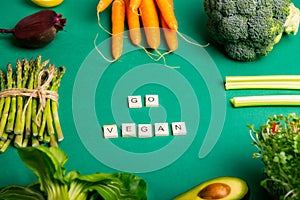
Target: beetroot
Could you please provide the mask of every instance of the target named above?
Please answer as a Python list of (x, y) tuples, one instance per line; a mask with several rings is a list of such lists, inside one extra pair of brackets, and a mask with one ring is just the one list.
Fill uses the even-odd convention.
[(44, 46), (51, 42), (56, 36), (56, 32), (63, 30), (66, 22), (66, 18), (62, 18), (62, 14), (58, 14), (52, 10), (43, 10), (38, 12), (37, 12), (26, 17), (19, 21), (14, 28), (10, 29), (0, 29), (0, 33), (12, 33), (16, 39), (19, 44), (25, 47), (30, 48), (39, 48)]

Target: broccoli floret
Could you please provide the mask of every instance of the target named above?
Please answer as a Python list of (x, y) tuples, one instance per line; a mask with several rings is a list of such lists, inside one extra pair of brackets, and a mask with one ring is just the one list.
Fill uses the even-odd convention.
[(229, 56), (236, 59), (236, 60), (251, 61), (257, 58), (257, 55), (254, 47), (251, 47), (247, 42), (243, 42), (233, 43), (229, 42), (224, 44), (225, 50)]
[(218, 26), (219, 35), (220, 33), (224, 39), (229, 42), (237, 42), (248, 38), (248, 29), (247, 18), (240, 15), (235, 15), (233, 16), (223, 17), (221, 21), (220, 22), (220, 26)]
[(281, 37), (284, 33), (289, 34), (296, 34), (298, 30), (300, 21), (300, 13), (299, 9), (295, 7), (291, 0), (204, 0), (204, 8), (208, 17), (207, 26), (208, 31), (212, 38), (214, 40), (223, 46), (226, 53), (232, 58), (239, 61), (251, 61), (268, 54), (272, 51), (274, 45), (280, 41)]

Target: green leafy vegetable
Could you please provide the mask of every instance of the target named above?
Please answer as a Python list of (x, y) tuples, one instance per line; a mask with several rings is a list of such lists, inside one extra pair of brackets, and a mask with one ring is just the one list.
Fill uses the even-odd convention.
[[(96, 173), (87, 175), (83, 175), (76, 171), (71, 171), (65, 174), (66, 170), (64, 166), (68, 158), (66, 154), (59, 147), (52, 147), (38, 146), (36, 147), (32, 147), (18, 148), (18, 152), (21, 158), (27, 167), (33, 171), (38, 178), (38, 182), (32, 184), (29, 188), (24, 187), (23, 190), (19, 190), (20, 198), (16, 198), (16, 196), (12, 196), (12, 198), (6, 198), (8, 200), (13, 200), (24, 199), (28, 192), (31, 192), (31, 189), (35, 188), (34, 191), (39, 192), (44, 195), (47, 200), (55, 200), (59, 199), (66, 200), (86, 200), (90, 199), (119, 200), (128, 200), (132, 199), (139, 200), (147, 200), (147, 186), (145, 181), (139, 177), (133, 174), (119, 172), (113, 173)], [(8, 197), (10, 192), (13, 193), (15, 189), (8, 190), (8, 186), (0, 190), (7, 190), (6, 195)], [(4, 197), (0, 191), (0, 199), (4, 198)], [(24, 197), (23, 199), (22, 193), (24, 190)]]
[(16, 199), (16, 200), (20, 199), (25, 200), (45, 200), (44, 196), (39, 192), (32, 189), (28, 187), (25, 187), (17, 185), (10, 185), (12, 186), (5, 187), (0, 189), (0, 199), (2, 200), (6, 199), (7, 200), (12, 199)]
[(204, 6), (208, 19), (207, 25), (208, 31), (214, 41), (222, 46), (228, 55), (230, 57), (236, 60), (243, 61), (252, 61), (271, 52), (275, 44), (276, 44), (280, 41), (283, 34), (296, 34), (298, 30), (300, 19), (300, 13), (299, 9), (295, 7), (291, 0), (266, 0), (262, 1), (254, 0), (248, 1), (250, 0), (204, 0)]
[(300, 117), (293, 113), (286, 116), (282, 115), (275, 115), (271, 117), (268, 117), (268, 122), (259, 128), (261, 129), (255, 130), (253, 125), (249, 126), (250, 130), (250, 134), (253, 140), (253, 145), (258, 148), (259, 152), (253, 154), (253, 158), (261, 158), (261, 159), (265, 166), (264, 172), (266, 177), (261, 181), (261, 185), (272, 195), (274, 199), (296, 200), (300, 200), (300, 173), (299, 169), (300, 163)]
[(65, 169), (64, 165), (67, 160), (67, 156), (58, 148), (49, 148), (42, 146), (34, 148), (19, 148), (18, 151), (20, 157), (28, 168), (31, 169), (38, 178), (38, 182), (40, 183), (40, 190), (46, 192), (48, 199), (68, 199), (68, 190), (67, 183), (64, 178)]

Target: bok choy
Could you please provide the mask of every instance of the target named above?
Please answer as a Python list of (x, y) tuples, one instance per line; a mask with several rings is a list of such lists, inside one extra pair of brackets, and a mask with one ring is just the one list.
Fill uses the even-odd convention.
[(68, 159), (67, 155), (58, 147), (53, 147), (38, 146), (34, 147), (17, 148), (20, 157), (27, 167), (38, 177), (38, 181), (26, 187), (14, 185), (0, 188), (0, 199), (15, 200), (24, 199), (28, 199), (31, 193), (39, 197), (35, 199), (62, 200), (84, 200), (93, 199), (116, 200), (128, 199), (147, 200), (147, 184), (143, 179), (133, 174), (120, 172), (110, 173), (97, 173), (85, 175), (80, 174), (78, 171), (71, 171), (66, 174), (66, 170), (64, 166)]

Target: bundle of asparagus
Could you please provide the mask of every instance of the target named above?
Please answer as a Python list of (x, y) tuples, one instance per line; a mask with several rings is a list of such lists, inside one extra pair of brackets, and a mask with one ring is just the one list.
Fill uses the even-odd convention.
[(58, 146), (58, 142), (64, 138), (60, 124), (58, 112), (58, 88), (59, 90), (61, 80), (65, 72), (65, 67), (56, 68), (53, 64), (49, 64), (49, 60), (43, 61), (41, 56), (29, 60), (25, 59), (21, 59), (16, 60), (15, 73), (12, 65), (9, 63), (7, 66), (7, 70), (6, 74), (0, 70), (0, 153), (4, 152), (13, 141), (14, 147), (36, 146), (42, 144), (48, 144), (51, 146)]

